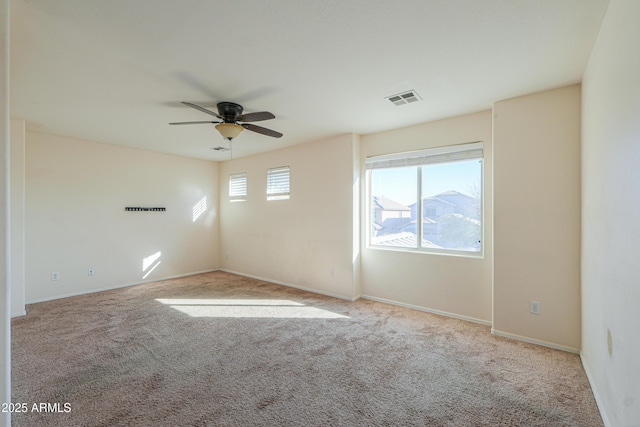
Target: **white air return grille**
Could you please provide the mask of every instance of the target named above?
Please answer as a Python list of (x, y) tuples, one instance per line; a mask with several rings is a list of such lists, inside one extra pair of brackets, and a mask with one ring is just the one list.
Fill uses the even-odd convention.
[(385, 98), (395, 105), (399, 106), (415, 102), (422, 100), (422, 98), (413, 90), (390, 96)]

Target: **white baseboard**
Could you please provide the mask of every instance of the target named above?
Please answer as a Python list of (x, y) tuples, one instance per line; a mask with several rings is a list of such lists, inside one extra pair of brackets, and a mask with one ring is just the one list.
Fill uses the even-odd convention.
[(16, 313), (11, 314), (11, 318), (14, 318), (24, 316), (27, 314), (26, 310), (23, 310), (23, 311)]
[(310, 288), (292, 284), (272, 279), (248, 274), (227, 269), (222, 268), (218, 271), (223, 271), (229, 273), (241, 276), (255, 279), (271, 283), (294, 288), (302, 290), (309, 292), (327, 296), (349, 301), (355, 301), (360, 298), (360, 296), (354, 297), (348, 297), (343, 295), (327, 292), (314, 288)]
[(204, 270), (159, 278), (155, 278), (131, 283), (116, 285), (108, 287), (94, 289), (90, 289), (76, 292), (48, 297), (27, 301), (26, 304), (30, 304), (77, 296), (123, 288), (147, 283), (156, 282), (200, 274), (218, 271), (218, 269), (212, 269), (210, 270)]
[(601, 417), (605, 426), (606, 427), (611, 427), (612, 425), (606, 412), (605, 408), (598, 392), (598, 390), (591, 374), (590, 369), (585, 356), (581, 350), (580, 357), (582, 365), (588, 380)]
[(575, 348), (558, 344), (536, 339), (523, 336), (519, 335), (496, 330), (492, 327), (491, 332), (492, 334), (503, 337), (513, 339), (547, 347), (554, 349), (559, 350), (565, 351), (570, 353), (579, 354), (580, 350)]
[(458, 319), (480, 324), (488, 326), (491, 326), (491, 322), (484, 320), (471, 317), (433, 309), (428, 308), (386, 299), (365, 295), (361, 295), (362, 298), (384, 303), (395, 305), (430, 313)]

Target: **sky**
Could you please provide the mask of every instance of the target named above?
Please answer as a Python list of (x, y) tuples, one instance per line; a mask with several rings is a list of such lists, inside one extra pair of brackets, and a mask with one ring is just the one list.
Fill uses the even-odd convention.
[[(423, 197), (430, 197), (446, 191), (453, 190), (472, 196), (479, 196), (478, 191), (481, 182), (482, 170), (481, 162), (477, 159), (452, 163), (442, 163), (423, 166), (422, 187)], [(401, 167), (399, 168), (377, 169), (372, 170), (371, 179), (371, 191), (373, 196), (383, 196), (408, 206), (417, 202), (417, 167)]]

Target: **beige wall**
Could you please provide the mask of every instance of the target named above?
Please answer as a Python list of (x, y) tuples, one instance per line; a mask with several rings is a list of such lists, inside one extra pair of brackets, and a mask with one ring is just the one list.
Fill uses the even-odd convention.
[(582, 210), (583, 219), (582, 272), (582, 356), (603, 416), (611, 426), (633, 426), (640, 422), (640, 286), (640, 98), (640, 56), (637, 51), (640, 38), (640, 2), (612, 0), (586, 70), (583, 83)]
[[(363, 136), (361, 140), (361, 164), (366, 157), (385, 154), (480, 141), (484, 142), (484, 258), (476, 258), (367, 248), (363, 241), (361, 253), (362, 294), (366, 297), (393, 302), (489, 324), (491, 320), (491, 274), (493, 254), (492, 231), (492, 166), (491, 111), (479, 113)], [(364, 184), (362, 188), (362, 206), (366, 206)], [(365, 233), (365, 212), (363, 212), (361, 232)]]
[[(494, 276), (494, 333), (520, 337), (574, 351), (580, 350), (580, 85), (566, 87), (494, 103)], [(529, 303), (533, 300), (540, 302), (540, 314), (530, 314)]]
[[(221, 250), (221, 266), (226, 270), (349, 299), (358, 296), (357, 277), (354, 273), (353, 227), (353, 204), (354, 190), (353, 155), (358, 139), (350, 134), (249, 157), (222, 162), (220, 169)], [(290, 165), (291, 200), (266, 201), (266, 180), (267, 168)], [(228, 174), (247, 172), (248, 200), (243, 202), (228, 202)]]
[(25, 309), (25, 232), (24, 228), (25, 186), (25, 121), (11, 118), (10, 127), (10, 155), (11, 223), (11, 316), (18, 316), (26, 314)]
[[(218, 267), (218, 213), (217, 209), (218, 163), (180, 157), (37, 133), (27, 132), (26, 145), (26, 300), (30, 302), (214, 269)], [(166, 207), (166, 212), (124, 212), (125, 206), (153, 206)], [(206, 197), (207, 210), (194, 221), (194, 208)], [(144, 265), (144, 259), (160, 252), (159, 258), (149, 265)], [(51, 272), (60, 272), (59, 281), (51, 281)], [(87, 273), (90, 266), (96, 274), (90, 277)]]

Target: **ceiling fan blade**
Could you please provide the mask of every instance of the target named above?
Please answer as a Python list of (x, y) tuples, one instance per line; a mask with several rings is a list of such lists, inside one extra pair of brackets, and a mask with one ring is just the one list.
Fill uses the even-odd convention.
[(202, 107), (199, 106), (195, 104), (187, 102), (182, 102), (183, 104), (195, 109), (196, 109), (207, 114), (212, 115), (220, 119), (224, 119), (219, 114)]
[(218, 121), (191, 121), (189, 122), (173, 122), (168, 124), (173, 125), (177, 125), (196, 124), (205, 124), (218, 123), (222, 123)]
[(276, 138), (279, 138), (283, 136), (283, 134), (276, 131), (259, 126), (251, 124), (241, 124), (241, 126), (248, 130)]
[(264, 112), (257, 112), (244, 114), (236, 117), (236, 121), (252, 122), (273, 119), (276, 117), (270, 112), (262, 111)]

